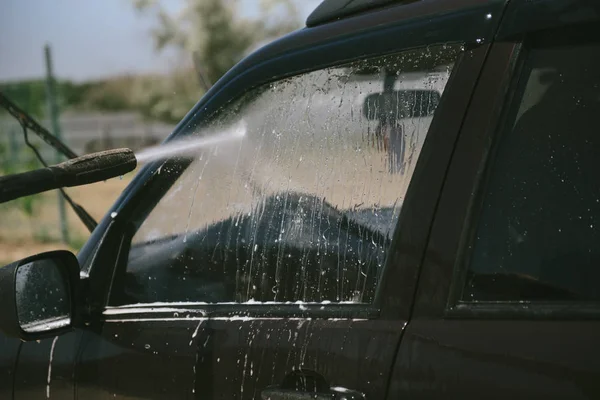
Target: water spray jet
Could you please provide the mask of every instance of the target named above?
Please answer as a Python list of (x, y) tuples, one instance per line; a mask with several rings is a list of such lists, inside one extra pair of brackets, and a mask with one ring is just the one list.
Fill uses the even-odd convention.
[(145, 149), (135, 154), (131, 149), (125, 148), (97, 152), (74, 158), (59, 164), (32, 171), (4, 176), (0, 176), (0, 204), (22, 197), (64, 187), (78, 186), (97, 182), (123, 175), (134, 170), (138, 164), (164, 159), (175, 156), (184, 157), (193, 157), (201, 150), (242, 139), (246, 134), (246, 126), (244, 122), (240, 122), (232, 127), (217, 134), (190, 139), (186, 138), (162, 145)]

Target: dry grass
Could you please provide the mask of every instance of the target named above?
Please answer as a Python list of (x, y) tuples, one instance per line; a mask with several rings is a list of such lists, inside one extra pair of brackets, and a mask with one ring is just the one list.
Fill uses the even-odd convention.
[[(66, 244), (61, 241), (58, 207), (58, 195), (56, 190), (33, 196), (33, 214), (28, 216), (19, 200), (0, 205), (0, 260), (0, 265), (44, 251), (62, 249), (77, 250), (89, 236), (89, 232), (68, 205), (66, 206), (69, 237), (70, 243)], [(122, 179), (114, 179), (85, 186), (70, 188), (66, 190), (73, 200), (81, 205), (97, 220), (101, 219), (132, 178), (133, 173)]]

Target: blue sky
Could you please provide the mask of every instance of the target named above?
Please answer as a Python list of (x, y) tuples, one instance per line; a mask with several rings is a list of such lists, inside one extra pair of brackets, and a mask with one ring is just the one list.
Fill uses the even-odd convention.
[[(151, 18), (140, 16), (134, 9), (130, 0), (0, 0), (0, 81), (24, 79), (44, 76), (43, 45), (48, 42), (52, 48), (56, 76), (79, 81), (127, 73), (165, 71), (176, 61), (173, 53), (156, 53), (149, 32), (154, 22)], [(320, 0), (296, 0), (303, 21)], [(256, 14), (259, 0), (241, 0), (244, 15)], [(182, 0), (163, 0), (164, 4), (176, 9)]]

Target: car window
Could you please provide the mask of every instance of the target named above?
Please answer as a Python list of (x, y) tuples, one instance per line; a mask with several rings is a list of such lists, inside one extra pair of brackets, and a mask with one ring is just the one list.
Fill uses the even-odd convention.
[(483, 193), (483, 204), (473, 235), (466, 283), (462, 296), (463, 301), (600, 301), (600, 224), (600, 132), (598, 126), (600, 111), (600, 45), (588, 39), (586, 43), (549, 45), (545, 41), (535, 42), (527, 52), (523, 71), (513, 106), (512, 116), (490, 157), (491, 163)]
[(437, 46), (306, 73), (262, 86), (249, 92), (223, 109), (209, 126), (195, 133), (186, 146), (200, 148), (192, 162), (138, 227), (131, 242), (124, 282), (111, 296), (111, 304), (162, 302), (344, 302), (371, 303), (385, 262), (404, 197), (435, 110), (446, 85), (455, 59), (460, 50), (459, 46)]

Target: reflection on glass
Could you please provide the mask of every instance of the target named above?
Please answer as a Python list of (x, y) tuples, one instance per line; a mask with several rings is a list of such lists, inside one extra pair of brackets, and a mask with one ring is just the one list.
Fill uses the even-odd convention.
[(553, 38), (550, 46), (533, 46), (528, 50), (520, 82), (526, 84), (515, 92), (513, 115), (507, 119), (506, 130), (499, 135), (482, 194), (483, 201), (477, 218), (462, 300), (467, 301), (600, 301), (600, 181), (597, 176), (600, 169), (598, 115), (600, 108), (600, 45), (585, 41), (576, 45), (556, 45)]
[(70, 306), (69, 291), (61, 275), (60, 266), (53, 260), (37, 260), (19, 267), (16, 276), (16, 303), (19, 323), (24, 332), (38, 332), (51, 330), (70, 325)]

